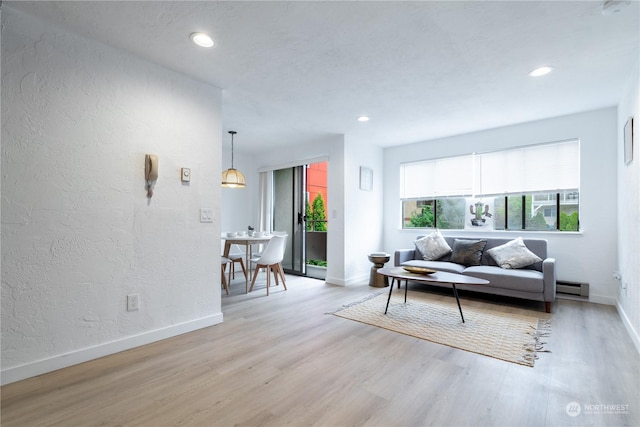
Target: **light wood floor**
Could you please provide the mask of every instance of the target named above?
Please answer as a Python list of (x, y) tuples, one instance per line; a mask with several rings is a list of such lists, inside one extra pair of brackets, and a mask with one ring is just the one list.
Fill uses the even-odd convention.
[[(484, 299), (468, 293), (461, 294), (462, 305), (484, 305), (500, 310), (551, 317), (553, 331), (546, 344), (552, 353), (542, 353), (534, 369), (451, 348), (325, 314), (372, 292), (385, 290), (363, 286), (334, 287), (317, 280), (288, 276), (288, 292), (274, 287), (268, 298), (263, 285), (245, 296), (243, 280), (235, 279), (230, 297), (223, 295), (223, 324), (2, 387), (2, 426), (395, 426), (640, 426), (640, 358), (613, 307), (566, 300), (557, 301), (550, 315), (545, 314), (542, 304), (503, 299)], [(568, 416), (566, 408), (572, 402), (580, 403), (581, 413), (575, 417)], [(432, 298), (453, 298), (448, 292), (435, 291)]]

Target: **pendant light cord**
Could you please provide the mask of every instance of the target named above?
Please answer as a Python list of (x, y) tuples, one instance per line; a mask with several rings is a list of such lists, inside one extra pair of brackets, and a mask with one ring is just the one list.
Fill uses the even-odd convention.
[(232, 154), (231, 152), (232, 160), (232, 164), (231, 169), (234, 169), (234, 136), (236, 133), (236, 131), (229, 131), (232, 137), (231, 146), (232, 144)]

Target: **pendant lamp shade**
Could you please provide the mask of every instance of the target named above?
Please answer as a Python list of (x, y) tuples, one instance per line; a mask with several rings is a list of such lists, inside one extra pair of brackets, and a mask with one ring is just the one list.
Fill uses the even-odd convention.
[(244, 188), (246, 185), (246, 181), (244, 175), (238, 170), (234, 168), (233, 161), (233, 141), (234, 135), (238, 132), (234, 131), (229, 131), (229, 134), (231, 134), (231, 168), (228, 169), (222, 172), (222, 186), (229, 188)]

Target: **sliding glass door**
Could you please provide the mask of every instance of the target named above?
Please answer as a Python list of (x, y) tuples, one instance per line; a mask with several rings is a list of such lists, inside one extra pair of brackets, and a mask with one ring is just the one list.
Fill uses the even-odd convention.
[(286, 273), (304, 275), (306, 274), (305, 268), (306, 264), (305, 241), (306, 219), (305, 215), (306, 203), (306, 166), (295, 167), (277, 170), (273, 171), (273, 207), (273, 230), (286, 232), (288, 237), (285, 255), (282, 265)]

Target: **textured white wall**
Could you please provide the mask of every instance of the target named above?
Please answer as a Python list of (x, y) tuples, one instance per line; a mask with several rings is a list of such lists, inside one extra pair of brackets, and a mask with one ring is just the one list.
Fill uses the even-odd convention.
[[(640, 264), (638, 260), (640, 253), (640, 109), (640, 64), (636, 64), (623, 99), (619, 107), (617, 124), (618, 134), (618, 153), (617, 157), (618, 171), (618, 206), (619, 210), (618, 219), (618, 236), (619, 270), (622, 276), (618, 292), (618, 306), (624, 321), (637, 348), (640, 352)], [(625, 166), (623, 146), (624, 136), (623, 132), (626, 121), (630, 117), (634, 117), (634, 160), (629, 164)]]
[[(383, 241), (383, 149), (379, 147), (356, 144), (347, 140), (345, 146), (345, 206), (344, 210), (345, 226), (345, 241), (346, 247), (345, 268), (347, 284), (368, 283), (372, 264), (369, 261), (367, 255), (372, 252), (384, 252)], [(360, 166), (370, 168), (373, 173), (373, 191), (365, 191), (360, 189)]]
[[(420, 143), (385, 150), (385, 245), (387, 251), (409, 247), (417, 235), (425, 233), (401, 229), (401, 212), (399, 198), (399, 164), (403, 162), (502, 149), (515, 146), (580, 138), (581, 146), (580, 233), (526, 232), (512, 232), (508, 235), (545, 238), (549, 243), (549, 255), (557, 259), (558, 280), (585, 282), (590, 284), (590, 301), (615, 305), (616, 285), (611, 273), (617, 269), (617, 191), (616, 172), (618, 165), (617, 151), (616, 108), (608, 108), (573, 115), (560, 117)], [(457, 235), (468, 234), (472, 236), (474, 232), (451, 231)], [(506, 232), (491, 232), (496, 235), (504, 235)]]
[[(54, 28), (2, 5), (2, 379), (4, 383), (222, 321), (218, 264), (220, 197), (221, 91), (129, 55)], [(144, 153), (158, 153), (160, 174), (152, 200), (146, 198), (144, 175)], [(126, 312), (126, 294), (140, 293), (140, 311)], [(207, 224), (199, 223), (200, 207), (214, 208), (216, 222)], [(193, 176), (190, 185), (180, 183), (180, 167), (191, 167)]]

